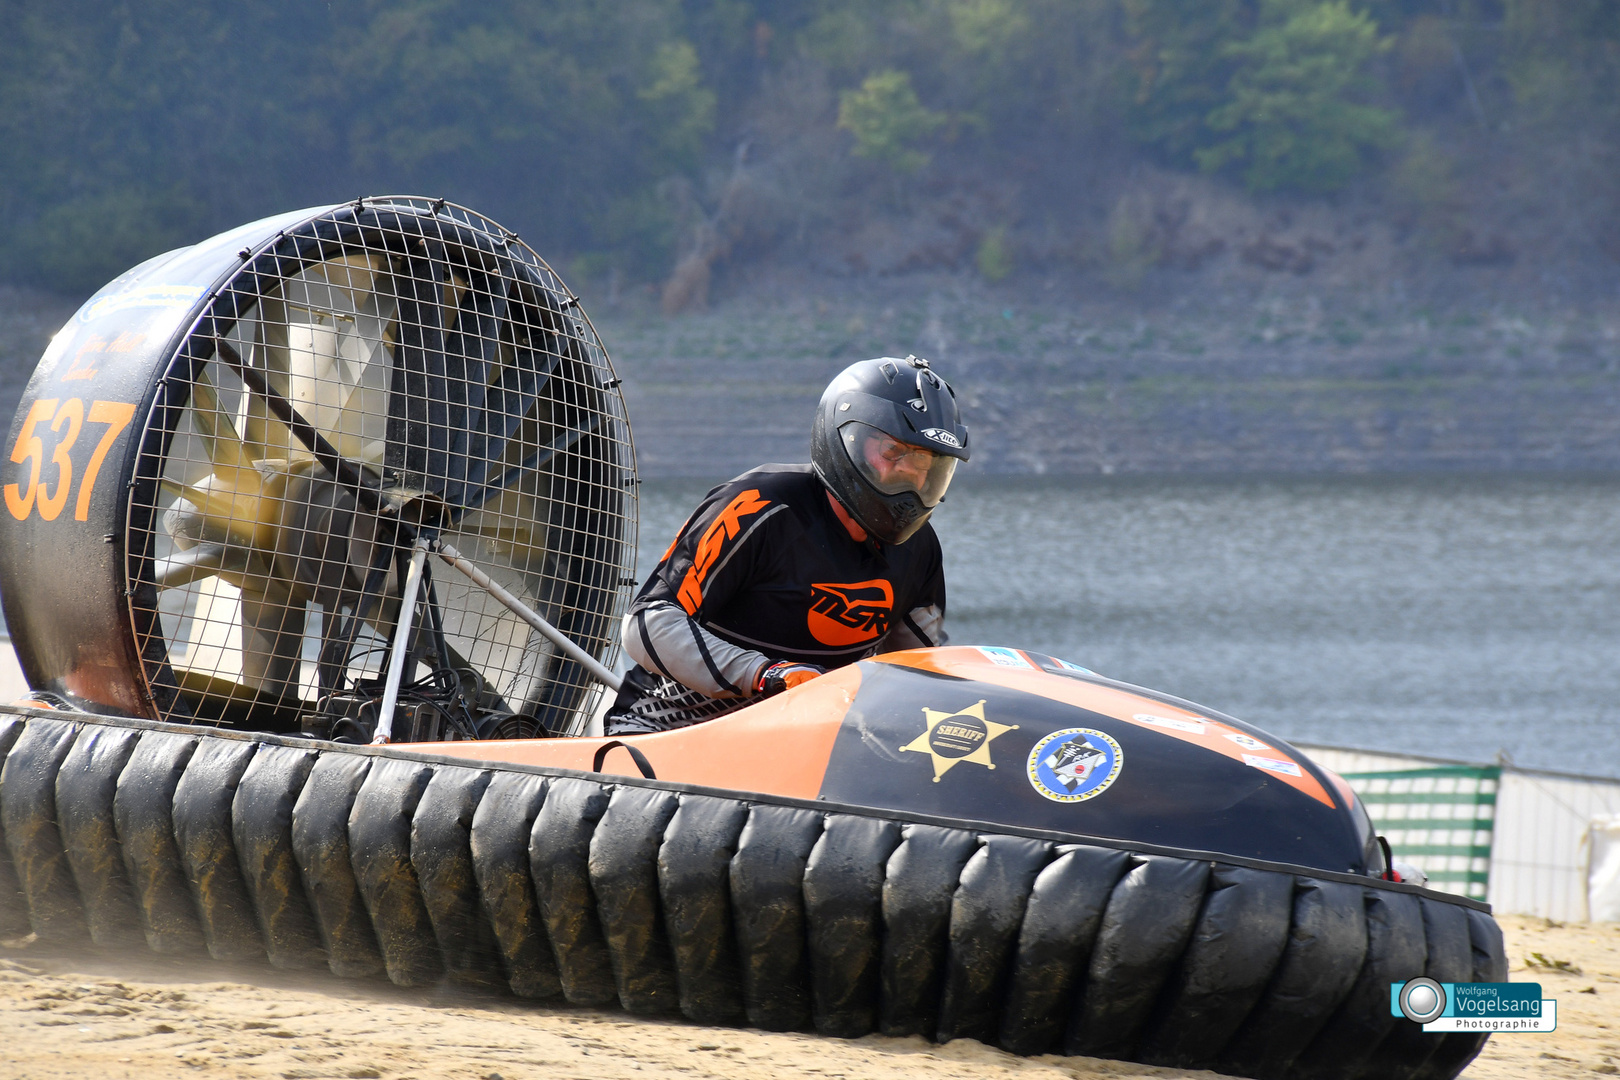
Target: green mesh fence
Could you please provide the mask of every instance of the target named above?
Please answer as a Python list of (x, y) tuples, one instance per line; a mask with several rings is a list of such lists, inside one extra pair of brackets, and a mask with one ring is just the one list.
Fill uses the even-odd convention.
[(1487, 897), (1495, 812), (1501, 769), (1497, 766), (1441, 766), (1408, 770), (1352, 773), (1343, 775), (1364, 802), (1378, 832), (1387, 838), (1396, 859), (1412, 864), (1427, 873), (1432, 888), (1483, 900)]

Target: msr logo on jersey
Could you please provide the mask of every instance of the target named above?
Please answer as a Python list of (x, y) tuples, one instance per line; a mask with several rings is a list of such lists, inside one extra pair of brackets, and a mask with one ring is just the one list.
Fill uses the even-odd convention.
[(889, 580), (878, 579), (852, 584), (812, 583), (808, 624), (811, 634), (821, 643), (835, 647), (844, 647), (874, 642), (889, 630), (893, 601), (893, 591)]
[(760, 498), (759, 490), (751, 489), (741, 493), (722, 511), (707, 529), (698, 544), (693, 561), (678, 590), (677, 596), (687, 615), (695, 615), (703, 600), (702, 587), (708, 573), (714, 566), (727, 542), (736, 538), (741, 530), (741, 519), (759, 511), (770, 505), (770, 501)]

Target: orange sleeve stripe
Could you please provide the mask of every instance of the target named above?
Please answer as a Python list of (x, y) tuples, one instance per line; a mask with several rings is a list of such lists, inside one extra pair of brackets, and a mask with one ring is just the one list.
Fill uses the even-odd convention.
[(754, 514), (770, 505), (770, 501), (761, 499), (758, 489), (751, 489), (738, 495), (718, 516), (705, 532), (698, 544), (693, 561), (678, 590), (677, 596), (688, 615), (695, 615), (703, 600), (702, 587), (708, 572), (717, 560), (727, 541), (736, 537), (741, 531), (741, 518)]

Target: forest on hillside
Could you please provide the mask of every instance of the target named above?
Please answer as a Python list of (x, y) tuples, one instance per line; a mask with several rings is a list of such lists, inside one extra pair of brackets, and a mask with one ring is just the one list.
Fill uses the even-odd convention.
[[(276, 4), (0, 0), (0, 280), (82, 293), (142, 258), (268, 212), (393, 190), (446, 196), (502, 220), (569, 273), (613, 283), (659, 283), (668, 311), (704, 302), (714, 274), (772, 259), (845, 276), (949, 268), (996, 281), (1028, 268), (1075, 267), (1125, 287), (1163, 268), (1193, 268), (1222, 253), (1271, 272), (1304, 273), (1331, 253), (1365, 244), (1372, 227), (1433, 268), (1532, 264), (1567, 281), (1613, 280), (1620, 240), (1620, 7), (1614, 0), (484, 0), (282, 0)], [(1354, 237), (1287, 227), (1320, 211), (1357, 223)], [(1234, 233), (1221, 216), (1257, 222)]]

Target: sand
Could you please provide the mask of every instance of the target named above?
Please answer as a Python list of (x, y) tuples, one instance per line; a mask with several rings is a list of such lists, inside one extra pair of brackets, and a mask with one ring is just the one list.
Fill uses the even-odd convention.
[[(937, 1047), (918, 1039), (872, 1037), (851, 1041), (632, 1019), (618, 1013), (533, 1006), (444, 990), (409, 991), (385, 984), (153, 956), (105, 956), (28, 943), (0, 946), (0, 1077), (4, 1080), (153, 1080), (175, 1076), (265, 1078), (376, 1078), (380, 1080), (518, 1080), (560, 1078), (651, 1080), (658, 1077), (928, 1080), (1087, 1080), (1098, 1077), (1213, 1077), (1217, 1075), (1081, 1058), (1018, 1058), (966, 1039)], [(1503, 918), (1515, 980), (1537, 980), (1560, 1005), (1559, 1029), (1556, 1033), (1496, 1036), (1465, 1075), (1470, 1078), (1567, 1077), (1620, 1073), (1620, 925), (1552, 924), (1540, 919)]]

